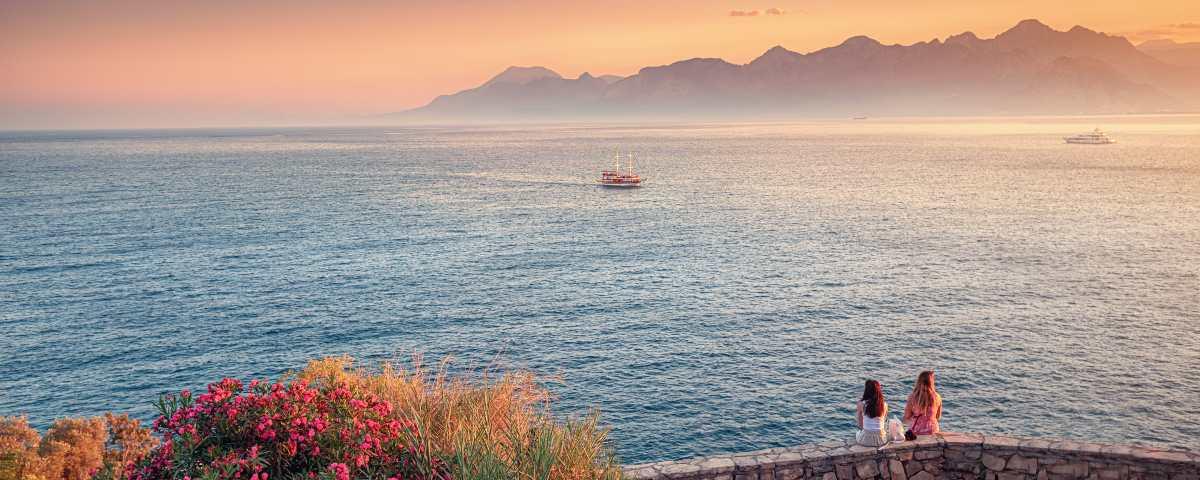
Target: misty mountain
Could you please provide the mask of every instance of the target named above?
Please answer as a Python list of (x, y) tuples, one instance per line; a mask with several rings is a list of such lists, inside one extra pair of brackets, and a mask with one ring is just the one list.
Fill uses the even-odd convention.
[(1178, 43), (1172, 40), (1159, 40), (1147, 41), (1137, 46), (1139, 50), (1165, 63), (1183, 67), (1200, 68), (1200, 42)]
[(866, 36), (851, 37), (842, 44), (803, 54), (776, 45), (748, 64), (738, 65), (714, 58), (697, 58), (641, 69), (637, 74), (617, 79), (596, 78), (586, 73), (573, 80), (541, 67), (510, 68), (479, 87), (439, 97), (424, 107), (401, 113), (392, 118), (420, 120), (519, 119), (581, 119), (615, 117), (656, 117), (769, 118), (864, 115), (1072, 114), (1190, 111), (1200, 105), (1200, 76), (1186, 65), (1172, 64), (1147, 53), (1125, 39), (1077, 26), (1067, 31), (1057, 31), (1035, 20), (1026, 20), (991, 39), (983, 39), (970, 32), (910, 45), (885, 45)]

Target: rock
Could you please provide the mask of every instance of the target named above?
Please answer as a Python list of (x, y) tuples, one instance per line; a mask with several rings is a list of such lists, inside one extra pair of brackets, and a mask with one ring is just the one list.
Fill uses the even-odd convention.
[(821, 480), (839, 480), (834, 472), (828, 472), (823, 475), (822, 474)]
[(664, 475), (681, 477), (699, 473), (701, 470), (700, 466), (683, 463), (675, 463), (671, 464), (665, 465), (660, 468), (660, 472)]
[(891, 480), (907, 480), (907, 474), (902, 462), (897, 459), (892, 459), (888, 461), (889, 467), (889, 471)]
[(922, 471), (910, 477), (910, 480), (936, 480), (936, 477), (928, 472)]
[(837, 480), (854, 480), (853, 471), (852, 465), (848, 464), (840, 464), (835, 467)]
[(877, 465), (874, 460), (868, 460), (858, 463), (856, 466), (857, 473), (860, 479), (870, 479), (875, 477), (880, 473)]
[(1088, 476), (1089, 466), (1087, 463), (1079, 463), (1064, 463), (1052, 465), (1046, 468), (1050, 474), (1062, 475), (1071, 478), (1084, 478)]
[(927, 450), (920, 450), (915, 452), (914, 455), (917, 460), (926, 460), (938, 458), (942, 458), (942, 451), (939, 449), (931, 449)]
[(1005, 472), (1000, 472), (998, 475), (998, 480), (1025, 480), (1026, 478), (1025, 474), (1020, 472), (1011, 472), (1007, 471)]
[(909, 461), (905, 466), (905, 470), (907, 474), (910, 479), (917, 473), (923, 470), (923, 463), (916, 461)]
[(1015, 455), (1009, 458), (1005, 466), (1005, 470), (1020, 472), (1031, 475), (1035, 475), (1038, 470), (1038, 460), (1034, 458), (1023, 457), (1018, 455)]
[(1006, 463), (1005, 459), (985, 452), (982, 456), (981, 461), (986, 468), (992, 471), (999, 471), (1004, 470)]
[(1048, 476), (1046, 471), (1045, 469), (1041, 469), (1038, 473), (1036, 479), (1037, 480), (1048, 480)]
[(704, 460), (697, 465), (706, 472), (717, 473), (732, 472), (735, 466), (734, 461), (728, 457), (712, 457)]

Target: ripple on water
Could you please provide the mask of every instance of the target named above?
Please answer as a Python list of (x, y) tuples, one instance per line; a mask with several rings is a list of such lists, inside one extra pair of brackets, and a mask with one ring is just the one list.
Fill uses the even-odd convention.
[[(945, 428), (1194, 446), (1200, 427), (1187, 407), (1200, 389), (1196, 282), (1200, 268), (1200, 135), (1156, 133), (1130, 126), (1121, 143), (1102, 150), (1062, 146), (1056, 134), (997, 135), (943, 131), (931, 125), (899, 133), (860, 131), (835, 123), (654, 129), (353, 130), (221, 131), (143, 135), (81, 134), (4, 138), (0, 164), (0, 329), (0, 414), (26, 414), (42, 428), (54, 417), (123, 409), (148, 418), (155, 395), (231, 376), (273, 377), (316, 356), (348, 353), (369, 360), (402, 358), (409, 352), (456, 356), (459, 370), (499, 363), (561, 376), (559, 410), (567, 414), (600, 407), (624, 461), (637, 462), (849, 437), (853, 402), (864, 377), (880, 378), (897, 412), (917, 370), (936, 367), (946, 403)], [(612, 149), (641, 151), (651, 184), (639, 191), (613, 192), (591, 186), (591, 176)]]

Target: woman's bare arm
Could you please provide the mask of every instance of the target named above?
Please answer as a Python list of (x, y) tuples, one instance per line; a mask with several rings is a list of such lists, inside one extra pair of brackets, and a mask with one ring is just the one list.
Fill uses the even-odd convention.
[(863, 429), (863, 405), (861, 401), (856, 402), (856, 424), (859, 429)]

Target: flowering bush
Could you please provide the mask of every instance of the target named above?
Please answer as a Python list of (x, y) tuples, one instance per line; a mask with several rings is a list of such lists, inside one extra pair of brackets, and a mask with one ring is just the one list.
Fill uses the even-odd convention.
[(346, 480), (459, 479), (619, 480), (622, 473), (596, 415), (563, 421), (550, 413), (551, 395), (536, 376), (528, 372), (449, 378), (444, 367), (431, 372), (421, 367), (418, 357), (411, 371), (385, 363), (375, 370), (357, 369), (349, 357), (315, 360), (287, 380), (275, 383), (226, 379), (208, 386), (206, 392), (196, 395), (186, 391), (159, 399), (160, 416), (149, 431), (125, 415), (100, 418), (56, 420), (43, 438), (21, 417), (0, 417), (0, 480)]
[(420, 478), (447, 478), (443, 462), (426, 448), (414, 422), (395, 412), (389, 403), (368, 392), (353, 391), (344, 384), (311, 385), (305, 380), (270, 383), (251, 381), (245, 389), (240, 381), (228, 378), (208, 386), (207, 392), (194, 397), (186, 390), (175, 396), (167, 396), (159, 401), (160, 416), (153, 427), (162, 439), (162, 444), (130, 476), (130, 480), (305, 479), (335, 480), (364, 479), (389, 480)]

